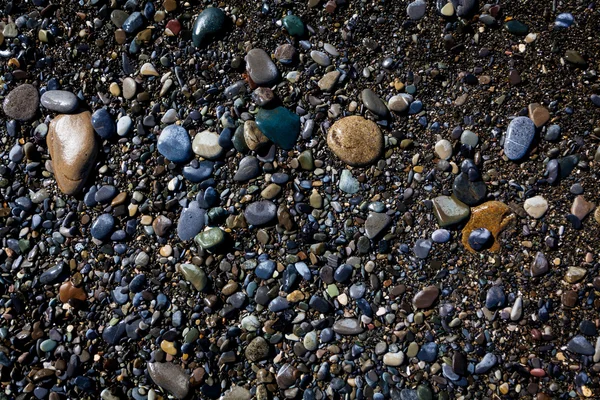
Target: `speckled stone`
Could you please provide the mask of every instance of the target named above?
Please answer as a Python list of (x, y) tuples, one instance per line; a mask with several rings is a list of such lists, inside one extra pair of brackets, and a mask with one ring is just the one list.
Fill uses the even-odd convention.
[(489, 248), (490, 251), (497, 252), (500, 248), (499, 234), (503, 231), (508, 228), (514, 223), (516, 218), (509, 207), (504, 203), (497, 201), (489, 201), (471, 209), (471, 216), (468, 222), (462, 231), (462, 244), (471, 252), (475, 252), (469, 244), (469, 236), (474, 229), (481, 228), (485, 228), (491, 232), (493, 238), (493, 242)]
[(384, 142), (383, 136), (377, 124), (360, 116), (349, 116), (336, 121), (330, 128), (327, 135), (327, 144), (334, 154), (347, 164), (353, 166), (363, 166), (368, 165), (374, 162), (380, 157), (383, 150)]

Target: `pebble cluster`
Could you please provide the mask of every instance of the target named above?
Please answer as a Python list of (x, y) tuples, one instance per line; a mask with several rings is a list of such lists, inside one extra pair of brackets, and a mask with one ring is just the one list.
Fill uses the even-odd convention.
[(487, 4), (474, 0), (305, 0), (221, 1), (143, 0), (28, 1), (6, 0), (0, 6), (0, 355), (1, 399), (261, 399), (539, 399), (600, 398), (600, 304), (599, 237), (600, 89), (596, 69), (600, 67), (600, 14), (594, 2), (534, 0)]

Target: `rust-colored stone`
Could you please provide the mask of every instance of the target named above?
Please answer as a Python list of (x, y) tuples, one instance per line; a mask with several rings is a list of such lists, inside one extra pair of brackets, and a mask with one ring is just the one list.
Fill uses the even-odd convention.
[(86, 292), (81, 288), (75, 287), (69, 280), (61, 285), (59, 292), (59, 298), (61, 302), (66, 303), (73, 299), (81, 301), (85, 301), (87, 298)]
[(463, 228), (462, 235), (462, 244), (471, 252), (476, 253), (468, 243), (468, 237), (473, 230), (479, 228), (486, 228), (492, 233), (494, 240), (494, 244), (488, 249), (492, 252), (497, 252), (500, 248), (500, 243), (498, 240), (498, 235), (512, 224), (516, 219), (511, 209), (504, 203), (497, 201), (490, 201), (471, 209), (471, 215), (467, 225)]

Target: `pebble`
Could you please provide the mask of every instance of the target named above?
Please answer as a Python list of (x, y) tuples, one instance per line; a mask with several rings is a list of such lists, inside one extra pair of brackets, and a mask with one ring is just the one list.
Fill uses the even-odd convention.
[(475, 251), (480, 251), (486, 248), (492, 240), (492, 236), (489, 230), (485, 228), (477, 228), (472, 230), (468, 238), (468, 242), (472, 249), (477, 250)]
[(51, 90), (43, 93), (40, 99), (41, 105), (47, 109), (59, 113), (64, 114), (68, 114), (72, 113), (76, 111), (79, 105), (79, 101), (77, 97), (72, 93), (68, 91), (62, 90)]
[(214, 36), (222, 30), (226, 20), (226, 15), (220, 8), (214, 7), (208, 7), (201, 12), (195, 20), (192, 29), (192, 39), (194, 46), (199, 47), (207, 43), (212, 36)]
[(368, 216), (365, 222), (365, 231), (366, 235), (369, 239), (373, 239), (378, 236), (387, 229), (391, 222), (391, 218), (387, 214), (381, 213), (375, 213), (371, 212)]
[(271, 201), (264, 200), (249, 204), (244, 211), (244, 215), (246, 220), (248, 224), (256, 226), (262, 226), (268, 224), (273, 221), (276, 217), (277, 210), (277, 206)]
[(246, 61), (246, 67), (250, 78), (255, 85), (260, 86), (270, 86), (276, 83), (279, 78), (279, 71), (268, 54), (263, 49), (255, 48), (248, 52), (245, 59)]
[(538, 195), (527, 199), (524, 203), (524, 208), (528, 215), (536, 219), (541, 218), (545, 214), (548, 209), (548, 204), (547, 200), (543, 197)]
[[(219, 158), (223, 154), (224, 150), (219, 143), (219, 136), (216, 132), (208, 130), (204, 130), (196, 134), (191, 144), (191, 150), (197, 155), (204, 158), (209, 160), (213, 160)], [(189, 135), (188, 138), (189, 141)]]
[(357, 193), (359, 191), (360, 187), (358, 180), (353, 177), (351, 171), (345, 169), (340, 173), (339, 186), (340, 190), (344, 192), (344, 193), (353, 194)]
[(492, 353), (487, 353), (483, 358), (475, 367), (475, 374), (483, 374), (487, 372), (496, 365), (497, 361), (497, 357)]
[(87, 111), (79, 114), (69, 115), (62, 114), (56, 117), (51, 121), (47, 138), (48, 149), (53, 163), (54, 172), (58, 186), (62, 192), (68, 195), (78, 194), (83, 188), (95, 162), (98, 151), (98, 143), (95, 137), (91, 121), (91, 114)]
[(194, 286), (194, 288), (200, 292), (204, 290), (208, 281), (206, 274), (201, 268), (192, 264), (180, 264), (177, 268), (178, 272), (183, 275), (186, 280)]
[(412, 2), (407, 6), (407, 14), (410, 18), (414, 20), (418, 20), (422, 18), (425, 14), (426, 10), (426, 4), (425, 0), (416, 0)]
[(366, 108), (374, 114), (381, 118), (385, 118), (389, 112), (387, 107), (384, 102), (380, 99), (378, 95), (370, 89), (364, 89), (361, 93), (361, 98)]
[(9, 93), (5, 98), (3, 104), (3, 112), (9, 117), (21, 121), (28, 121), (34, 118), (38, 110), (39, 102), (40, 101), (38, 91), (35, 87), (29, 84), (21, 84), (9, 92)]
[(206, 214), (205, 210), (201, 209), (195, 204), (191, 203), (190, 207), (186, 208), (182, 211), (178, 221), (177, 229), (177, 233), (180, 240), (185, 241), (194, 238), (197, 234), (201, 232), (205, 224)]
[(179, 125), (169, 125), (163, 129), (158, 139), (157, 148), (160, 153), (169, 160), (176, 163), (183, 163), (189, 160), (192, 156), (192, 145), (187, 130)]
[(386, 353), (383, 357), (383, 363), (388, 366), (391, 366), (396, 367), (401, 365), (404, 361), (404, 353), (400, 351), (398, 352), (390, 352)]
[(375, 123), (359, 116), (349, 116), (336, 121), (329, 129), (327, 135), (327, 144), (331, 151), (345, 163), (352, 166), (363, 166), (368, 165), (376, 161), (381, 155), (384, 145), (384, 140), (380, 129)]
[(595, 348), (584, 336), (578, 335), (569, 340), (567, 346), (567, 350), (574, 353), (578, 354), (592, 356), (595, 352)]
[(261, 108), (256, 116), (256, 123), (261, 132), (274, 143), (285, 150), (291, 150), (295, 145), (300, 132), (300, 119), (298, 115), (290, 111), (284, 107), (280, 106), (272, 109), (267, 109)]
[(363, 332), (363, 328), (360, 326), (360, 322), (356, 319), (350, 318), (345, 318), (335, 322), (333, 325), (333, 331), (341, 335), (357, 335)]
[(154, 383), (168, 392), (178, 399), (183, 399), (189, 394), (189, 376), (185, 373), (181, 367), (169, 362), (162, 363), (158, 362), (147, 363), (148, 373)]
[(110, 114), (106, 108), (101, 108), (94, 112), (91, 119), (92, 125), (97, 134), (103, 139), (110, 139), (116, 132), (116, 126)]
[(511, 226), (515, 219), (515, 216), (509, 207), (503, 203), (498, 201), (489, 201), (471, 209), (471, 215), (469, 220), (462, 231), (462, 244), (470, 251), (475, 252), (476, 250), (472, 248), (468, 240), (472, 231), (476, 229), (483, 228), (487, 229), (491, 233), (492, 243), (488, 251), (497, 252), (500, 248), (500, 241), (498, 240), (500, 233)]
[(535, 135), (535, 125), (531, 119), (527, 117), (515, 117), (508, 126), (506, 137), (504, 144), (504, 152), (507, 157), (512, 160), (518, 160), (524, 157), (529, 149)]
[(428, 286), (419, 292), (415, 295), (412, 301), (414, 307), (418, 309), (426, 309), (430, 308), (437, 299), (439, 295), (439, 289), (435, 286)]

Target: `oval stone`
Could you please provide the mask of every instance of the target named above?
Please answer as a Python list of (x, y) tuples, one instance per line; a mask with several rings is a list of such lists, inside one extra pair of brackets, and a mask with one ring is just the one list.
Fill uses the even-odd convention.
[(192, 38), (194, 46), (199, 47), (205, 43), (209, 38), (219, 32), (223, 27), (226, 17), (224, 12), (220, 8), (210, 7), (201, 12), (196, 19), (193, 27)]
[(247, 67), (247, 71), (253, 83), (259, 86), (270, 86), (278, 80), (279, 76), (279, 72), (276, 66), (273, 62), (270, 57), (263, 49), (256, 48), (249, 51), (245, 58)]
[(507, 157), (512, 160), (518, 160), (524, 157), (528, 150), (535, 136), (535, 124), (530, 118), (522, 116), (512, 120), (508, 127), (506, 137), (504, 144), (504, 152)]
[(160, 153), (169, 160), (176, 163), (180, 163), (188, 161), (192, 156), (192, 148), (189, 136), (186, 129), (178, 125), (169, 125), (163, 129), (158, 139), (157, 149)]
[(376, 161), (380, 156), (382, 152), (384, 144), (383, 136), (377, 124), (360, 116), (350, 116), (341, 119), (335, 122), (328, 131), (327, 140), (327, 144), (334, 154), (347, 164), (353, 166), (366, 166)]

